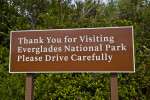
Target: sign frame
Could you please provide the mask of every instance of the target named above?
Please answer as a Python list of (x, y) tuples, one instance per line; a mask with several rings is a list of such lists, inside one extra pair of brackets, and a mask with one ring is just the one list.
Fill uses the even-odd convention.
[[(53, 29), (39, 30), (26, 30), (12, 31), (10, 33), (10, 54), (9, 59), (10, 57), (9, 62), (9, 73), (88, 73), (86, 72), (91, 73), (135, 73), (135, 60), (134, 45), (134, 39), (133, 26), (120, 26), (122, 27), (104, 27), (90, 28), (80, 28), (66, 29)], [(11, 60), (11, 49), (12, 43), (11, 45), (12, 41), (12, 32), (21, 32), (36, 31), (52, 31), (63, 30), (61, 31), (66, 30), (76, 30), (91, 29), (107, 29), (107, 28), (111, 29), (109, 28), (132, 28), (132, 38), (133, 52), (133, 63), (134, 71), (41, 71), (37, 72), (39, 71), (33, 72), (35, 71), (27, 72), (12, 72), (10, 71), (11, 67), (10, 68)]]

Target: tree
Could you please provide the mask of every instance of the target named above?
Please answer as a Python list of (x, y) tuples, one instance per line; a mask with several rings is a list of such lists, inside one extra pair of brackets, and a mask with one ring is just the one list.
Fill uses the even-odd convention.
[[(136, 71), (135, 73), (126, 74), (120, 73), (118, 75), (119, 95), (119, 99), (131, 100), (138, 99), (150, 99), (150, 44), (149, 46), (150, 39), (150, 4), (149, 0), (109, 0), (108, 4), (104, 4), (101, 0), (85, 0), (85, 2), (79, 0), (75, 0), (75, 4), (71, 4), (71, 0), (22, 0), (20, 1), (16, 0), (12, 0), (4, 1), (6, 0), (1, 0), (0, 3), (1, 4), (0, 9), (0, 59), (0, 99), (4, 100), (9, 99), (24, 99), (25, 87), (25, 74), (9, 74), (9, 43), (10, 31), (20, 30), (39, 29), (77, 28), (96, 27), (100, 27), (133, 26), (134, 28), (135, 45)], [(34, 98), (38, 100), (45, 99), (82, 99), (89, 100), (102, 99), (106, 99), (110, 100), (110, 79), (109, 73), (62, 73), (52, 73), (48, 74), (35, 74), (35, 91)]]

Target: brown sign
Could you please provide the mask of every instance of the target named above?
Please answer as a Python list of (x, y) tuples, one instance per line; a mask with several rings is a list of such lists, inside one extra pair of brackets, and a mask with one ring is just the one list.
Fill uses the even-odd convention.
[(133, 26), (127, 27), (116, 27), (96, 28), (92, 28), (70, 29), (63, 29), (43, 30), (13, 31), (11, 32), (10, 65), (10, 73), (21, 72), (33, 73), (38, 72), (126, 72), (126, 73), (135, 71), (134, 56), (134, 51), (133, 30)]

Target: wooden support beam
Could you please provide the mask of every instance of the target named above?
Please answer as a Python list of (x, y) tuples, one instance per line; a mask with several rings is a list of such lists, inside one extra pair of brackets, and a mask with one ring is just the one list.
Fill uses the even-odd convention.
[(111, 83), (111, 100), (118, 100), (118, 86), (117, 77), (117, 73), (110, 73)]
[(26, 87), (25, 96), (25, 100), (33, 100), (34, 90), (34, 74), (32, 73), (27, 73), (26, 76)]

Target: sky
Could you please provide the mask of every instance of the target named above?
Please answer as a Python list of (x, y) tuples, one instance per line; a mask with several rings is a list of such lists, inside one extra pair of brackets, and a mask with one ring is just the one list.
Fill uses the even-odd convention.
[[(108, 2), (108, 0), (102, 0), (102, 3), (103, 1), (106, 5)], [(74, 0), (72, 0), (72, 4), (76, 3), (74, 1)], [(82, 1), (86, 1), (84, 0), (79, 0)]]

